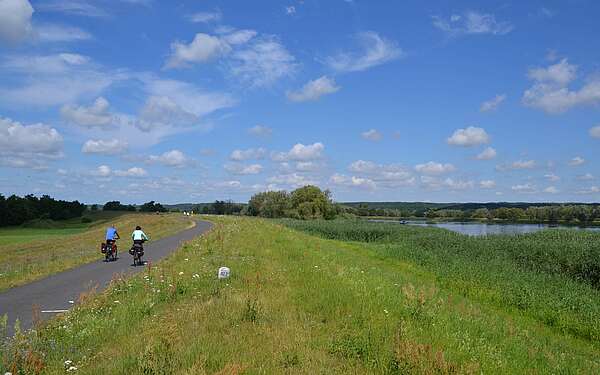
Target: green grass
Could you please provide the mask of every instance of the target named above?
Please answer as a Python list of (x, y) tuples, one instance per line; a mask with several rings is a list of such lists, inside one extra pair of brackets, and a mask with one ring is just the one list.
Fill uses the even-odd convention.
[[(244, 373), (351, 374), (554, 373), (600, 373), (600, 356), (596, 340), (583, 337), (538, 319), (525, 311), (489, 298), (488, 284), (479, 285), (480, 293), (464, 293), (431, 263), (409, 260), (399, 254), (402, 235), (389, 242), (363, 243), (323, 239), (290, 229), (270, 221), (247, 218), (215, 218), (216, 226), (209, 235), (190, 242), (163, 262), (131, 279), (116, 279), (108, 292), (90, 296), (71, 312), (28, 334), (20, 334), (1, 349), (0, 370), (27, 373), (64, 374), (67, 359), (82, 374), (239, 374)], [(443, 231), (421, 228), (422, 246), (432, 240), (446, 239)], [(216, 271), (222, 264), (232, 268), (232, 277), (222, 281), (216, 280)], [(526, 286), (520, 301), (534, 301), (537, 291)], [(474, 288), (480, 280), (463, 278), (464, 272), (458, 274), (461, 285)], [(589, 305), (599, 306), (598, 291), (589, 287)]]
[(0, 290), (24, 284), (67, 269), (102, 258), (99, 249), (104, 239), (106, 226), (115, 223), (126, 243), (128, 236), (136, 225), (141, 225), (149, 236), (154, 239), (170, 235), (191, 225), (191, 221), (178, 214), (160, 215), (151, 214), (108, 212), (87, 213), (85, 217), (91, 219), (91, 223), (84, 223), (81, 218), (58, 222), (42, 221), (27, 224), (36, 227), (13, 227), (0, 229)]

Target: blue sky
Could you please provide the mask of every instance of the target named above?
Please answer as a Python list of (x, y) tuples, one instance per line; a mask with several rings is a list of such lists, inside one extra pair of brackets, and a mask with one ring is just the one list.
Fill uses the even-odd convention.
[(76, 0), (0, 0), (0, 190), (4, 195), (34, 193), (94, 203), (116, 200), (133, 204), (155, 199), (165, 203), (210, 201), (216, 199), (246, 200), (258, 190), (289, 189), (311, 183), (331, 190), (338, 201), (568, 201), (597, 202), (600, 197), (600, 26), (597, 21), (600, 5), (593, 1), (432, 1), (376, 2), (363, 0), (237, 1)]

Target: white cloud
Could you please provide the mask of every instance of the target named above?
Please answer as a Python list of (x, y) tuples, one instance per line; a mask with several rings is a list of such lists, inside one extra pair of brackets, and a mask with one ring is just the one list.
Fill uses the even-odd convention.
[(534, 68), (529, 70), (528, 75), (529, 78), (537, 82), (545, 82), (553, 84), (557, 84), (561, 86), (565, 86), (575, 79), (577, 75), (577, 66), (568, 63), (568, 59), (563, 59), (558, 63), (545, 68)]
[(2, 60), (1, 66), (12, 75), (9, 83), (0, 88), (0, 102), (13, 106), (21, 106), (29, 108), (33, 106), (47, 107), (77, 102), (82, 99), (89, 100), (98, 96), (101, 92), (114, 83), (130, 77), (123, 71), (107, 71), (91, 62), (89, 58), (80, 55), (64, 53), (60, 54), (41, 56), (13, 56)]
[(246, 29), (244, 30), (235, 30), (225, 34), (222, 38), (223, 40), (233, 46), (237, 45), (241, 45), (247, 43), (257, 35), (257, 31), (251, 30)]
[(128, 147), (128, 142), (117, 139), (113, 139), (111, 140), (90, 140), (86, 141), (82, 147), (82, 152), (85, 153), (95, 154), (114, 155), (122, 153), (126, 151)]
[(335, 79), (325, 76), (320, 77), (320, 78), (307, 82), (300, 90), (287, 92), (287, 98), (291, 101), (297, 102), (312, 101), (319, 99), (321, 96), (337, 92), (341, 88), (337, 86), (334, 80)]
[(252, 175), (261, 173), (263, 169), (263, 165), (257, 164), (246, 165), (239, 163), (229, 163), (224, 165), (224, 169), (230, 173), (238, 175)]
[(459, 15), (453, 15), (448, 19), (438, 16), (433, 16), (433, 25), (446, 33), (450, 36), (455, 37), (465, 35), (481, 35), (485, 34), (498, 35), (504, 35), (510, 32), (514, 29), (513, 25), (508, 22), (498, 22), (493, 14), (486, 14), (473, 11), (469, 11)]
[(446, 164), (431, 161), (424, 164), (419, 164), (415, 166), (415, 170), (420, 173), (428, 175), (436, 175), (448, 173), (455, 171), (456, 169), (454, 165), (446, 163)]
[(368, 176), (368, 178), (376, 183), (378, 187), (389, 188), (396, 188), (406, 186), (411, 186), (415, 184), (415, 179), (409, 168), (398, 164), (378, 164), (371, 161), (357, 160), (349, 165), (348, 170), (354, 173), (360, 174)]
[(42, 25), (36, 26), (35, 31), (37, 39), (43, 42), (71, 42), (92, 39), (92, 36), (87, 32), (81, 29), (74, 27), (51, 24)]
[(272, 135), (272, 129), (269, 127), (261, 125), (256, 125), (248, 130), (248, 133), (254, 136), (263, 137), (268, 137)]
[(447, 139), (447, 144), (457, 146), (468, 147), (475, 146), (489, 143), (490, 138), (486, 131), (482, 128), (481, 128), (471, 126), (465, 129), (458, 129), (454, 132), (452, 136)]
[(91, 17), (108, 17), (110, 14), (87, 1), (81, 0), (52, 0), (54, 1), (49, 1), (36, 5), (36, 8), (41, 11), (48, 12), (57, 12), (71, 15)]
[(222, 13), (220, 11), (217, 11), (213, 12), (199, 12), (192, 14), (187, 17), (191, 22), (198, 23), (204, 23), (215, 22), (220, 21), (222, 17)]
[(600, 193), (600, 187), (598, 186), (592, 186), (589, 188), (580, 190), (575, 193), (579, 194), (593, 194)]
[(176, 41), (171, 44), (171, 55), (165, 66), (167, 68), (175, 68), (188, 66), (192, 63), (202, 63), (210, 61), (225, 55), (231, 51), (231, 46), (219, 37), (201, 33), (197, 33), (191, 43), (187, 44)]
[(28, 0), (0, 0), (0, 42), (5, 42), (11, 44), (13, 44), (21, 41), (28, 37), (31, 32), (31, 18), (34, 11)]
[(179, 168), (183, 167), (191, 162), (185, 154), (179, 150), (174, 149), (166, 152), (160, 155), (151, 155), (147, 158), (149, 163), (158, 163), (167, 166), (172, 167)]
[(555, 182), (560, 180), (560, 177), (552, 173), (551, 173), (549, 174), (543, 175), (545, 176), (543, 177), (552, 182)]
[(126, 170), (118, 170), (114, 171), (114, 175), (116, 176), (123, 177), (144, 177), (148, 175), (147, 171), (142, 168), (138, 167), (133, 167)]
[(355, 176), (351, 176), (351, 177), (336, 173), (330, 177), (330, 183), (335, 185), (368, 190), (375, 190), (377, 187), (376, 183), (372, 180), (368, 178), (364, 178)]
[(477, 155), (476, 158), (478, 160), (489, 160), (494, 159), (497, 155), (497, 153), (495, 149), (491, 147), (487, 147), (487, 148)]
[(515, 185), (511, 187), (511, 190), (518, 193), (532, 193), (536, 192), (536, 188), (531, 183), (527, 183), (525, 184), (521, 184)]
[(595, 177), (590, 173), (585, 173), (585, 174), (577, 176), (577, 180), (586, 181), (595, 180)]
[(300, 187), (307, 185), (317, 185), (318, 183), (317, 181), (310, 178), (302, 174), (296, 173), (290, 174), (285, 174), (273, 176), (267, 179), (267, 183), (274, 184), (288, 185), (295, 188)]
[(531, 169), (536, 168), (537, 164), (534, 160), (519, 160), (509, 164), (503, 164), (496, 166), (496, 170), (501, 171), (514, 170)]
[(251, 149), (241, 150), (237, 149), (233, 151), (230, 155), (230, 160), (237, 161), (243, 161), (253, 159), (261, 159), (266, 156), (267, 150), (263, 148), (249, 148)]
[(72, 105), (66, 105), (61, 108), (61, 116), (67, 121), (74, 124), (85, 127), (105, 127), (113, 124), (113, 116), (109, 111), (109, 103), (104, 97), (98, 97), (91, 106), (87, 107), (82, 106), (76, 107)]
[(264, 36), (256, 39), (249, 45), (245, 48), (236, 51), (231, 55), (230, 71), (233, 76), (254, 87), (269, 86), (279, 79), (293, 75), (297, 68), (297, 64), (295, 58), (275, 36)]
[(568, 164), (571, 166), (579, 166), (585, 163), (585, 159), (579, 156), (576, 156), (570, 160)]
[(496, 182), (492, 180), (481, 180), (479, 184), (482, 189), (492, 189), (496, 187)]
[(546, 188), (542, 191), (545, 193), (551, 194), (555, 194), (559, 193), (559, 190), (554, 186), (550, 186)]
[(326, 59), (326, 63), (334, 70), (342, 72), (348, 72), (363, 71), (376, 66), (380, 65), (398, 58), (403, 55), (403, 51), (393, 42), (381, 37), (376, 32), (368, 31), (357, 34), (357, 38), (363, 50), (358, 53), (340, 53), (336, 56), (332, 56)]
[(297, 161), (307, 161), (314, 160), (322, 158), (325, 146), (322, 143), (318, 142), (311, 145), (306, 145), (299, 143), (293, 146), (290, 151), (286, 152), (273, 153), (272, 156), (273, 160), (278, 161), (286, 161), (290, 160)]
[(523, 95), (522, 102), (527, 106), (539, 109), (551, 114), (555, 114), (562, 113), (574, 107), (584, 105), (595, 105), (600, 103), (600, 77), (596, 76), (590, 77), (579, 90), (571, 90), (568, 86), (576, 77), (577, 66), (568, 63), (567, 59), (563, 59), (559, 63), (552, 65), (547, 68), (539, 68), (531, 69), (528, 75), (534, 82), (533, 86), (526, 90)]
[(367, 131), (361, 133), (361, 137), (366, 140), (373, 141), (379, 141), (382, 139), (382, 135), (380, 132), (375, 129), (371, 129)]
[(286, 6), (285, 8), (286, 14), (291, 15), (291, 14), (295, 14), (296, 13), (296, 9), (295, 6)]
[(63, 138), (57, 130), (41, 123), (29, 125), (24, 125), (6, 118), (0, 118), (0, 148), (1, 164), (14, 167), (44, 168), (47, 160), (59, 158), (63, 156)]
[(135, 125), (142, 131), (149, 131), (153, 129), (164, 127), (191, 126), (199, 123), (199, 117), (185, 110), (169, 97), (150, 96), (147, 100), (139, 115), (139, 118)]
[(594, 138), (600, 139), (600, 125), (590, 128), (589, 133), (590, 136)]
[(111, 176), (112, 172), (112, 170), (109, 166), (105, 165), (100, 165), (93, 171), (90, 173), (94, 176), (101, 177), (107, 177)]
[(458, 191), (472, 189), (474, 186), (474, 182), (469, 180), (455, 180), (451, 178), (447, 178), (443, 180), (436, 177), (428, 176), (421, 176), (421, 181), (422, 185), (425, 189), (432, 190), (440, 190), (445, 189), (453, 191)]
[(496, 95), (493, 99), (483, 102), (480, 107), (480, 112), (486, 112), (495, 111), (506, 98), (506, 94), (501, 94), (503, 95)]

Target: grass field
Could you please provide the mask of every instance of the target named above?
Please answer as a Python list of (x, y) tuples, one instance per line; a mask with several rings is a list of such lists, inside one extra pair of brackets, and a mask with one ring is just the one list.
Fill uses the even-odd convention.
[(0, 229), (0, 290), (23, 284), (63, 270), (101, 258), (99, 247), (103, 240), (106, 227), (112, 223), (116, 224), (124, 239), (124, 245), (128, 240), (128, 236), (136, 225), (141, 225), (149, 236), (156, 239), (172, 234), (191, 225), (190, 220), (186, 220), (180, 215), (172, 214), (166, 215), (121, 213), (117, 212), (86, 213), (86, 217), (92, 221), (88, 223), (82, 222), (81, 218), (58, 222), (51, 222), (33, 223), (34, 226), (49, 226), (40, 228), (20, 227), (4, 228)]
[[(524, 308), (517, 307), (510, 301), (503, 303), (484, 278), (467, 278), (466, 272), (457, 272), (456, 283), (449, 282), (449, 275), (427, 249), (435, 241), (446, 240), (454, 253), (461, 252), (452, 242), (467, 239), (429, 228), (402, 229), (388, 241), (380, 234), (368, 238), (370, 243), (322, 239), (288, 228), (275, 222), (248, 218), (210, 218), (218, 224), (206, 237), (192, 241), (159, 265), (129, 280), (116, 280), (106, 293), (90, 297), (68, 314), (28, 334), (21, 334), (1, 349), (0, 372), (62, 374), (72, 365), (78, 374), (255, 374), (259, 373), (346, 374), (389, 374), (572, 373), (595, 374), (600, 372), (600, 355), (597, 338), (574, 333), (560, 325), (537, 318), (533, 310), (544, 291), (535, 283), (540, 272), (530, 272), (532, 279), (518, 296)], [(574, 282), (567, 276), (556, 273), (546, 275), (551, 291), (562, 293), (577, 285), (572, 294), (586, 296), (585, 305), (571, 305), (572, 315), (582, 322), (591, 322), (594, 307), (600, 306), (599, 292), (584, 282)], [(217, 268), (223, 265), (231, 267), (232, 277), (221, 282), (216, 279)], [(422, 258), (401, 254), (409, 244), (425, 254)], [(516, 284), (525, 281), (520, 268), (513, 268)], [(305, 230), (319, 223), (285, 223)], [(327, 229), (328, 236), (338, 236), (334, 228), (344, 228), (338, 222)], [(558, 299), (546, 301), (563, 313)], [(479, 271), (479, 261), (474, 258), (470, 271)], [(553, 284), (559, 280), (566, 282), (562, 290)], [(501, 288), (509, 282), (497, 275)], [(363, 233), (371, 232), (373, 228), (364, 228)]]

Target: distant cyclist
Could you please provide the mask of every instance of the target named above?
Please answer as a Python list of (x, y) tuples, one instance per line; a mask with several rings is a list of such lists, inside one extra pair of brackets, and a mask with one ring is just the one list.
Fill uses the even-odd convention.
[(116, 240), (121, 238), (120, 237), (114, 224), (107, 229), (106, 233), (106, 237), (105, 237), (107, 246), (108, 245), (114, 245)]
[(133, 232), (131, 236), (134, 243), (135, 244), (143, 244), (144, 241), (148, 241), (149, 239), (146, 235), (142, 230), (140, 226), (136, 226), (136, 228)]

